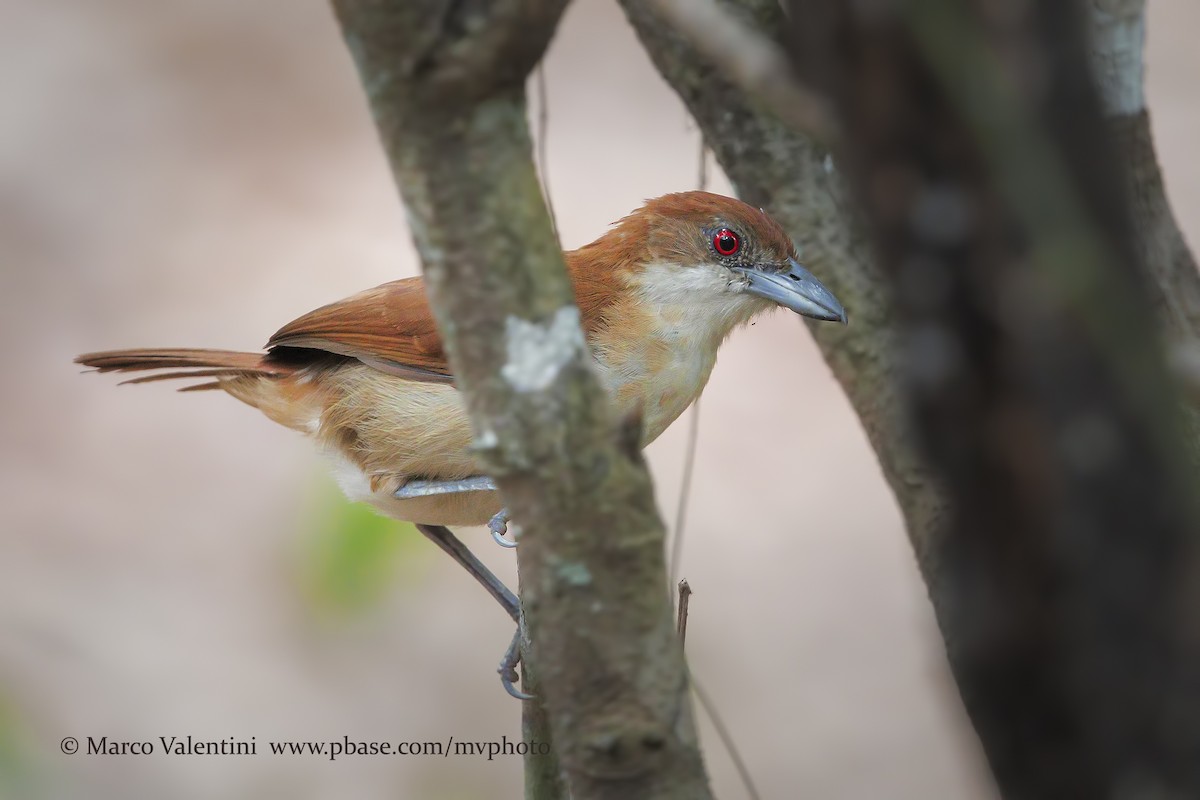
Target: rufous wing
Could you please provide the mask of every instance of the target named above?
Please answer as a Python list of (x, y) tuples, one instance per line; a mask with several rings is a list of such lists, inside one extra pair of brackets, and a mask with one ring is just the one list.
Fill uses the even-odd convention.
[(283, 327), (267, 343), (267, 349), (296, 348), (323, 351), (357, 359), (374, 368), (413, 380), (450, 383), (453, 378), (426, 294), (422, 278), (414, 277), (387, 283), (314, 310)]
[[(315, 310), (286, 325), (268, 340), (267, 347), (276, 356), (279, 347), (317, 350), (354, 358), (374, 368), (413, 380), (451, 383), (453, 378), (421, 277), (413, 277), (384, 284)], [(584, 248), (565, 255), (585, 330), (590, 335), (605, 324), (605, 312), (617, 295), (619, 285), (615, 273), (601, 264), (590, 263), (596, 259)]]

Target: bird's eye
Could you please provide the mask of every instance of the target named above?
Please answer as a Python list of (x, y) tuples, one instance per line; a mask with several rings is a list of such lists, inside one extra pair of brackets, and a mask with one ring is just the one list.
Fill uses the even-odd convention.
[(734, 232), (727, 228), (722, 228), (714, 234), (712, 241), (713, 246), (717, 253), (723, 256), (731, 256), (737, 253), (741, 246), (740, 237)]

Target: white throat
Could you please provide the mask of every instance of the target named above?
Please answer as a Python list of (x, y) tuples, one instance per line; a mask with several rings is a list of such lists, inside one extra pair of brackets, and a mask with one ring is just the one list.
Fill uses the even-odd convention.
[(661, 322), (660, 335), (666, 338), (678, 338), (689, 341), (692, 346), (706, 346), (714, 351), (734, 328), (749, 321), (755, 315), (772, 307), (770, 302), (745, 292), (747, 279), (719, 265), (708, 263), (687, 267), (666, 263), (650, 263), (644, 269), (635, 284), (640, 298)]
[(734, 328), (772, 306), (770, 302), (744, 292), (745, 280), (715, 263), (685, 268), (674, 264), (650, 263), (632, 281), (634, 304), (615, 315), (610, 336), (598, 337), (593, 343), (602, 377), (622, 414), (639, 407), (643, 416), (645, 442), (652, 441), (698, 397), (714, 367), (719, 346)]

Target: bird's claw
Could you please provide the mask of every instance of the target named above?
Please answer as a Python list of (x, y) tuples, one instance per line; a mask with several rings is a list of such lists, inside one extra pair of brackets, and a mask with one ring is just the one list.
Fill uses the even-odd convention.
[(518, 689), (515, 685), (520, 680), (516, 667), (520, 660), (521, 630), (518, 628), (509, 647), (506, 651), (497, 670), (500, 675), (502, 686), (509, 695), (519, 700), (531, 700), (535, 697)]
[(509, 549), (517, 547), (517, 540), (505, 538), (508, 528), (508, 523), (510, 516), (508, 509), (504, 508), (492, 517), (488, 523), (488, 527), (492, 534), (494, 541), (501, 546)]
[(534, 695), (526, 693), (515, 687), (515, 683), (520, 679), (515, 667), (507, 666), (502, 664), (498, 672), (500, 673), (502, 686), (509, 695), (518, 700), (530, 700), (534, 699)]

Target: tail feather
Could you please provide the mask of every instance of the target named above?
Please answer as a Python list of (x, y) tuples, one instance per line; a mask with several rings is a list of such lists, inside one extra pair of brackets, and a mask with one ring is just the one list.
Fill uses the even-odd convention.
[(76, 358), (75, 363), (95, 368), (100, 372), (203, 368), (270, 375), (282, 375), (291, 371), (287, 367), (269, 362), (264, 354), (204, 349), (166, 348), (162, 349), (135, 349), (108, 351), (85, 354)]
[(289, 363), (264, 354), (203, 349), (132, 349), (84, 354), (76, 358), (75, 362), (102, 372), (152, 372), (122, 382), (137, 383), (182, 379), (215, 379), (184, 386), (179, 391), (199, 391), (219, 389), (256, 408), (280, 424), (304, 432), (312, 432), (324, 406), (322, 395), (311, 382), (288, 380), (305, 366), (303, 362)]
[[(100, 372), (126, 372), (172, 370), (130, 379), (122, 382), (131, 384), (178, 379), (211, 378), (231, 378), (257, 376), (270, 378), (281, 377), (294, 371), (294, 367), (271, 362), (265, 354), (205, 349), (167, 348), (163, 349), (136, 349), (107, 351), (85, 354), (76, 358), (75, 363), (94, 368)], [(184, 387), (181, 391), (222, 387), (219, 381)]]
[(129, 385), (176, 379), (235, 377), (250, 374), (265, 374), (257, 371), (250, 373), (245, 369), (223, 368), (204, 369), (198, 368), (193, 370), (181, 370), (145, 375), (121, 381), (120, 385)]

